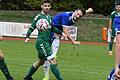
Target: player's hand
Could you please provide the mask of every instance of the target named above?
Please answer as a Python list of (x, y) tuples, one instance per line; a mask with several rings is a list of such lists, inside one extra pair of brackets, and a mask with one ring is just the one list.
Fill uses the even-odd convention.
[(86, 13), (90, 13), (94, 11), (93, 10), (92, 8), (88, 8), (86, 11)]
[(4, 40), (2, 39), (4, 38), (0, 37), (0, 41)]
[(29, 38), (26, 38), (24, 42), (27, 43), (29, 40)]
[(112, 29), (110, 27), (109, 31), (112, 32)]
[(62, 36), (65, 38), (67, 38), (67, 35), (64, 33), (62, 33)]
[(120, 71), (119, 67), (116, 67), (115, 70), (115, 77), (119, 79), (120, 79)]
[(73, 44), (76, 45), (80, 45), (80, 41), (74, 41)]

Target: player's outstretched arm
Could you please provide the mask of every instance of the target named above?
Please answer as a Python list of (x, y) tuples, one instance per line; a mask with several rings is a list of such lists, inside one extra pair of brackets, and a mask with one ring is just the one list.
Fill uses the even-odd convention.
[(24, 42), (27, 43), (29, 40), (29, 38), (26, 38)]
[(92, 8), (88, 8), (86, 11), (86, 14), (93, 12), (93, 9)]
[(26, 37), (24, 42), (27, 43), (29, 40), (29, 38), (31, 34), (34, 30), (34, 29), (30, 27), (27, 32)]
[(65, 38), (67, 38), (67, 35), (63, 32), (62, 31), (62, 36)]
[(80, 42), (78, 41), (76, 41), (72, 38), (71, 37), (69, 33), (69, 29), (65, 27), (64, 26), (63, 30), (65, 34), (66, 34), (68, 39), (74, 44), (80, 44)]

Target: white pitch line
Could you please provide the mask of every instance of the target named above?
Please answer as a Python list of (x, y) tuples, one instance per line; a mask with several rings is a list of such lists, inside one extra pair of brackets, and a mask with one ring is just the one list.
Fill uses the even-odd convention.
[(61, 70), (74, 72), (80, 72), (85, 73), (89, 74), (87, 73), (92, 74), (98, 74), (96, 75), (101, 74), (106, 75), (106, 74), (98, 72), (88, 72), (83, 70), (71, 69), (61, 69)]

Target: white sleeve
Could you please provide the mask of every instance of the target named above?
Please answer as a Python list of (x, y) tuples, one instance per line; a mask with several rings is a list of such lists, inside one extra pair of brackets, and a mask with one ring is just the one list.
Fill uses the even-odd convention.
[(65, 28), (69, 28), (73, 27), (73, 26), (61, 25)]

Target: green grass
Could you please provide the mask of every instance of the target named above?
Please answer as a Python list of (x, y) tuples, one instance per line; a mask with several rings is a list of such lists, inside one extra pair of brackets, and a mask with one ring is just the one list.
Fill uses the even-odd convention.
[[(103, 45), (104, 46), (98, 45), (92, 45), (82, 44), (79, 46), (73, 47), (73, 45), (69, 44), (63, 44), (63, 42), (60, 46), (58, 54), (58, 65), (62, 74), (64, 78), (64, 80), (106, 80), (106, 78), (114, 65), (114, 56), (111, 56), (111, 57), (106, 54), (107, 52), (107, 46)], [(30, 42), (27, 44), (24, 43), (24, 41), (0, 41), (0, 49), (4, 52), (5, 60), (9, 68), (11, 73), (15, 79), (16, 80), (23, 80), (23, 76), (26, 74), (30, 67), (32, 63), (36, 60), (37, 56), (37, 53), (34, 47), (34, 42)], [(44, 68), (40, 67), (37, 72), (33, 75), (34, 80), (41, 80), (43, 77), (43, 69)], [(0, 72), (0, 80), (5, 80), (5, 79), (1, 71)], [(50, 74), (50, 80), (55, 80), (55, 79), (53, 75), (54, 74)]]

